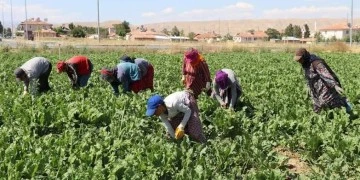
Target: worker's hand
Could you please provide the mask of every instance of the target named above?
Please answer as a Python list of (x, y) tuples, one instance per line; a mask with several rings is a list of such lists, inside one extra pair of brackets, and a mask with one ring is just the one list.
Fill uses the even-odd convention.
[(211, 87), (211, 83), (210, 82), (206, 82), (206, 86), (205, 90), (208, 91)]
[(339, 86), (335, 86), (335, 90), (341, 95), (345, 94), (344, 93), (344, 90), (340, 87)]
[(24, 91), (23, 94), (24, 96), (28, 94), (28, 91)]
[(225, 102), (222, 102), (221, 105), (222, 108), (226, 108), (227, 106)]
[(186, 83), (185, 76), (183, 74), (181, 81), (181, 82), (184, 86)]
[(184, 135), (184, 128), (181, 124), (176, 128), (175, 133), (175, 139), (181, 139)]

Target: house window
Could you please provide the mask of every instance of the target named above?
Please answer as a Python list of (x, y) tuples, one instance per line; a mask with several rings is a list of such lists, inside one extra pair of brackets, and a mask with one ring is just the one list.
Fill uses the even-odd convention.
[(347, 30), (346, 29), (345, 34), (349, 34), (349, 30)]

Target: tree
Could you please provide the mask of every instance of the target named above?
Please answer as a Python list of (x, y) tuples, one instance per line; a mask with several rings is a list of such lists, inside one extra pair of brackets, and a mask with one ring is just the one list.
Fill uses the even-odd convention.
[(78, 38), (83, 38), (87, 35), (86, 34), (82, 27), (80, 26), (76, 27), (71, 31), (72, 36)]
[(194, 40), (194, 38), (196, 34), (194, 32), (190, 32), (189, 31), (188, 36), (190, 40)]
[(269, 37), (271, 39), (280, 39), (281, 37), (280, 32), (277, 30), (273, 28), (268, 28), (265, 32)]
[(161, 32), (167, 35), (170, 35), (170, 32), (166, 29), (168, 28), (164, 28)]
[(320, 42), (324, 40), (324, 39), (320, 32), (316, 32), (314, 35), (314, 39), (315, 38), (317, 42)]
[(73, 23), (70, 23), (68, 26), (70, 30), (73, 30), (75, 27)]
[(224, 41), (231, 40), (233, 40), (233, 36), (230, 35), (230, 33), (227, 33), (223, 38)]
[(296, 25), (294, 26), (293, 27), (293, 36), (297, 38), (301, 38), (302, 36), (302, 30), (300, 26)]
[(252, 34), (254, 34), (255, 30), (253, 29), (249, 29), (251, 30), (246, 31)]
[(12, 32), (11, 28), (7, 28), (4, 34), (5, 34), (5, 37), (12, 37)]
[(172, 29), (171, 34), (173, 36), (180, 36), (180, 32), (178, 28), (176, 27), (178, 26), (174, 26)]
[(304, 25), (305, 31), (304, 38), (309, 38), (310, 36), (310, 32), (309, 28), (307, 24)]
[(180, 36), (184, 36), (185, 34), (184, 35), (184, 30), (181, 30), (180, 32)]
[(132, 30), (130, 28), (129, 22), (125, 21), (124, 20), (121, 24), (117, 24), (113, 25), (115, 29), (116, 33), (117, 34), (122, 37), (123, 37)]
[(2, 34), (4, 30), (1, 20), (0, 22), (0, 33)]
[(284, 35), (287, 36), (293, 36), (293, 26), (291, 23), (285, 28), (285, 32)]

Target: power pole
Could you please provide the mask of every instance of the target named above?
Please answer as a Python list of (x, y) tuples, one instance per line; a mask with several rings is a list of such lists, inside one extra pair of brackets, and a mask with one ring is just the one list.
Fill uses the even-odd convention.
[(98, 41), (100, 44), (100, 21), (99, 6), (99, 0), (97, 0), (97, 6), (98, 20), (97, 35), (98, 33)]
[(15, 35), (17, 34), (14, 34), (14, 28), (13, 21), (13, 17), (12, 4), (12, 0), (10, 0), (11, 6), (11, 19), (12, 33), (12, 39), (14, 36)]
[(4, 4), (2, 1), (2, 24), (3, 28), (2, 32), (2, 36), (4, 39), (4, 27), (5, 29), (4, 24), (5, 26), (4, 21)]
[(28, 38), (28, 34), (27, 19), (28, 19), (27, 16), (27, 5), (26, 0), (25, 1), (25, 29), (26, 35), (25, 36), (26, 40), (30, 39)]
[(351, 15), (350, 30), (350, 46), (352, 46), (352, 37), (353, 31), (352, 33), (353, 29), (352, 27), (353, 25), (353, 0), (351, 0)]

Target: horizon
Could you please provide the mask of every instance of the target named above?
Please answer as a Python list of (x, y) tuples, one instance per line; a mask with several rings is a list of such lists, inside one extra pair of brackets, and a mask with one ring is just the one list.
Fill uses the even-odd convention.
[[(335, 19), (350, 19), (351, 2), (350, 0), (346, 3), (340, 0), (305, 0), (294, 2), (290, 2), (283, 0), (277, 0), (277, 3), (245, 0), (241, 1), (229, 0), (209, 2), (202, 0), (195, 1), (185, 0), (176, 4), (170, 1), (156, 0), (150, 2), (143, 0), (139, 0), (135, 3), (133, 2), (112, 2), (109, 0), (99, 0), (100, 22), (115, 21), (126, 21), (133, 25), (178, 22), (190, 22), (221, 21), (269, 19)], [(90, 5), (88, 1), (81, 0), (79, 1), (63, 1), (27, 0), (27, 19), (39, 17), (42, 21), (46, 17), (51, 24), (60, 24), (88, 22), (97, 22), (97, 1), (93, 1)], [(20, 2), (9, 0), (0, 0), (0, 9), (4, 16), (0, 20), (5, 27), (11, 26), (11, 6), (10, 2), (12, 2), (14, 28), (21, 22), (25, 20), (25, 1)], [(354, 2), (354, 19), (358, 19), (360, 16), (359, 2)]]

